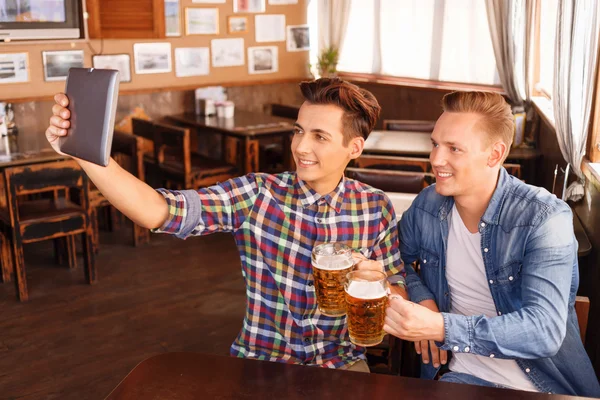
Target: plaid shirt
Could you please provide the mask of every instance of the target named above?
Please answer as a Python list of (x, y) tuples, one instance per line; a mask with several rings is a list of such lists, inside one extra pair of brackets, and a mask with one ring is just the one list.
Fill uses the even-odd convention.
[(251, 174), (198, 190), (170, 191), (158, 189), (169, 205), (170, 217), (157, 232), (171, 233), (181, 238), (218, 232), (232, 232), (241, 256), (242, 272), (246, 283), (247, 307), (242, 329), (231, 347), (231, 355), (257, 359), (337, 368), (364, 358), (365, 349), (350, 343), (347, 330), (346, 317), (329, 317), (322, 314), (317, 308), (311, 263), (311, 251), (316, 244), (327, 242), (343, 242), (369, 258), (382, 261), (389, 275), (399, 273), (402, 266), (398, 245), (397, 222), (391, 203), (383, 192), (356, 181), (344, 178), (333, 192), (323, 197), (310, 188), (293, 173), (283, 173), (278, 175)]

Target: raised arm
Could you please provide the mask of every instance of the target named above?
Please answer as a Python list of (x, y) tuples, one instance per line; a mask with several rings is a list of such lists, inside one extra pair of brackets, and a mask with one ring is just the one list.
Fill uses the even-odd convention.
[[(168, 206), (164, 197), (144, 182), (138, 179), (122, 168), (111, 158), (107, 167), (103, 167), (80, 159), (74, 158), (85, 171), (91, 180), (112, 205), (137, 224), (150, 229), (162, 227), (169, 215)], [(70, 124), (69, 120), (68, 99), (63, 93), (55, 95), (56, 104), (52, 107), (53, 115), (50, 119), (50, 124), (46, 131), (46, 138), (56, 152), (61, 153), (58, 146), (58, 139), (66, 135)]]

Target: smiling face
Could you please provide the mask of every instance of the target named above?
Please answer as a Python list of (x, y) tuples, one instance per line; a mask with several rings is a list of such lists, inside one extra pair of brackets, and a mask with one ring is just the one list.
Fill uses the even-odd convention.
[(438, 120), (431, 136), (433, 147), (430, 156), (433, 171), (436, 177), (436, 191), (440, 194), (446, 196), (453, 196), (458, 202), (462, 198), (485, 198), (495, 187), (502, 158), (507, 146), (501, 141), (492, 141), (487, 134), (480, 127), (481, 116), (475, 113), (459, 112), (444, 112)]
[(308, 184), (313, 190), (322, 195), (328, 194), (335, 189), (342, 177), (349, 160), (359, 157), (364, 146), (364, 140), (361, 136), (352, 138), (346, 146), (344, 142), (343, 127), (342, 119), (344, 115), (344, 110), (336, 105), (330, 105), (312, 104), (308, 102), (304, 102), (300, 109), (294, 132), (291, 149), (297, 168), (298, 177)]

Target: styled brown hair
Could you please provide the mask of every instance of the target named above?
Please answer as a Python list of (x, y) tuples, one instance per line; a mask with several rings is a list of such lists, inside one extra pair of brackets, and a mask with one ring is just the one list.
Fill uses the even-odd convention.
[(321, 78), (316, 80), (301, 82), (300, 87), (302, 94), (306, 101), (312, 104), (330, 105), (336, 105), (344, 110), (342, 121), (344, 139), (343, 143), (345, 147), (352, 138), (360, 136), (366, 139), (374, 127), (379, 117), (381, 108), (372, 93), (355, 85), (338, 78)]
[(442, 107), (445, 112), (463, 112), (479, 114), (482, 117), (477, 123), (476, 127), (487, 133), (489, 138), (488, 145), (499, 139), (508, 147), (502, 163), (508, 155), (513, 139), (515, 126), (514, 119), (510, 105), (506, 101), (503, 96), (498, 93), (481, 91), (455, 91), (445, 95), (442, 100)]

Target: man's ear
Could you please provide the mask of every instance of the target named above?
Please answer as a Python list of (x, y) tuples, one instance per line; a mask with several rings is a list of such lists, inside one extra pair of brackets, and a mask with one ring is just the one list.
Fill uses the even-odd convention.
[(500, 164), (504, 158), (505, 155), (509, 150), (504, 142), (500, 141), (496, 141), (492, 146), (492, 150), (490, 155), (488, 158), (488, 167), (494, 167)]
[(359, 157), (362, 153), (364, 148), (365, 140), (363, 137), (356, 137), (351, 140), (351, 141), (349, 145), (351, 151), (350, 154), (350, 159), (355, 159)]

